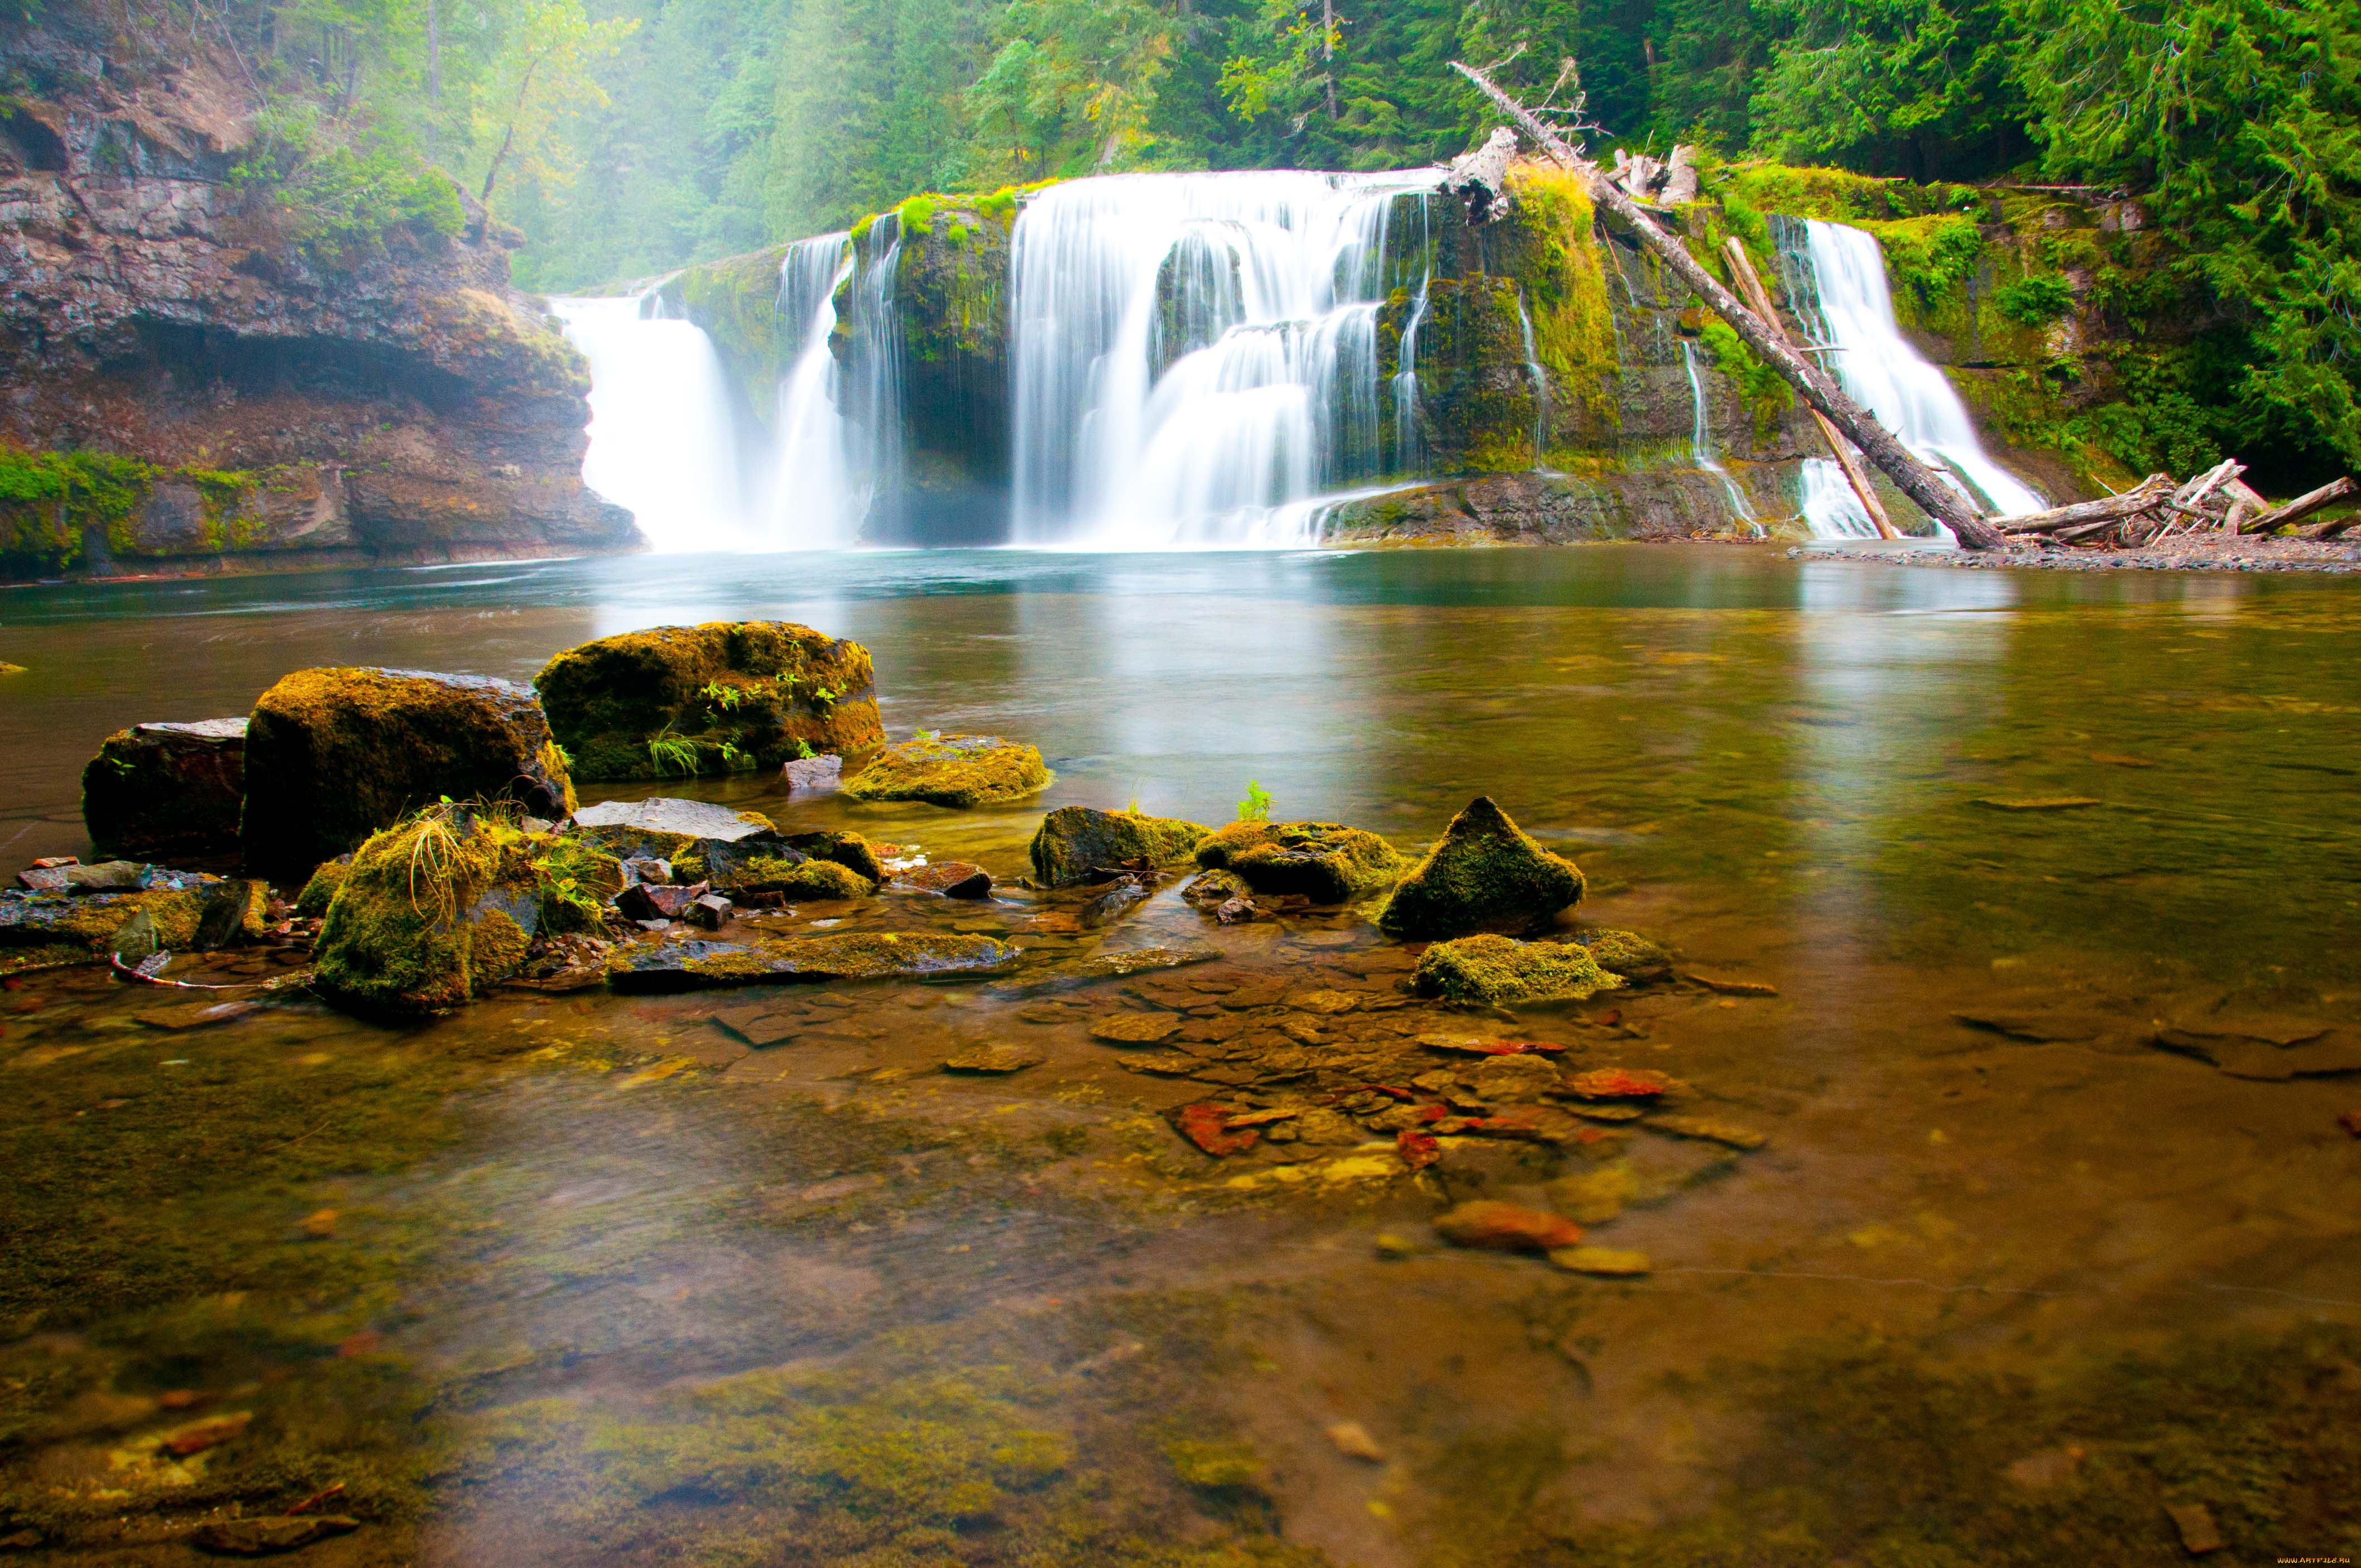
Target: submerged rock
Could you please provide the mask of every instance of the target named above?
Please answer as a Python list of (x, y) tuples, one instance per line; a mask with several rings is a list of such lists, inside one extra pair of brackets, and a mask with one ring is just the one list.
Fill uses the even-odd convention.
[(763, 939), (748, 943), (696, 940), (642, 945), (620, 952), (609, 969), (609, 983), (620, 992), (653, 992), (803, 981), (854, 981), (988, 972), (1014, 966), (1019, 954), (1012, 946), (981, 937), (895, 933), (851, 934)]
[(1502, 1201), (1477, 1201), (1459, 1204), (1434, 1221), (1436, 1230), (1445, 1240), (1457, 1246), (1481, 1249), (1543, 1253), (1577, 1245), (1585, 1234), (1580, 1226), (1562, 1216)]
[(1546, 850), (1528, 836), (1488, 796), (1478, 796), (1453, 818), (1440, 841), (1404, 875), (1377, 916), (1378, 926), (1390, 935), (1409, 938), (1444, 938), (1486, 930), (1521, 932), (1546, 925), (1556, 913), (1577, 903), (1586, 888), (1583, 874), (1573, 862)]
[(1046, 787), (1054, 778), (1037, 748), (992, 736), (944, 735), (925, 732), (886, 749), (843, 788), (846, 795), (858, 800), (888, 801), (913, 800), (961, 808), (1017, 799)]
[(895, 876), (895, 886), (907, 890), (951, 898), (978, 899), (989, 897), (994, 883), (988, 872), (972, 862), (948, 861), (907, 869)]
[(82, 815), (97, 855), (188, 857), (233, 854), (237, 850), (240, 807), (244, 794), (244, 755), (247, 718), (234, 718), (187, 723), (141, 723), (110, 735), (82, 773)]
[(1624, 984), (1620, 978), (1604, 971), (1583, 946), (1545, 941), (1521, 942), (1501, 935), (1487, 934), (1435, 944), (1425, 949), (1412, 976), (1413, 985), (1421, 994), (1456, 1002), (1495, 1004), (1560, 999), (1578, 1000)]
[(359, 1530), (359, 1519), (343, 1515), (311, 1514), (216, 1520), (199, 1527), (189, 1538), (192, 1544), (204, 1552), (226, 1556), (257, 1557), (290, 1552), (313, 1543)]
[(1575, 939), (1588, 949), (1602, 969), (1636, 984), (1669, 978), (1672, 971), (1672, 954), (1661, 945), (1634, 932), (1614, 928), (1600, 928), (1577, 934)]
[(818, 753), (839, 753), (882, 741), (871, 655), (862, 645), (786, 621), (748, 621), (653, 628), (595, 641), (555, 655), (535, 679), (554, 731), (583, 777), (617, 779), (707, 775), (781, 768), (787, 761)]
[(504, 833), (474, 814), (448, 807), (435, 809), (372, 837), (361, 847), (328, 907), (315, 950), (314, 988), (341, 1007), (368, 1014), (412, 1016), (445, 1011), (475, 999), (520, 969), (541, 922), (542, 885), (519, 834)]
[(333, 667), (300, 671), (284, 677), (261, 696), (249, 719), (246, 742), (246, 795), (239, 838), (247, 869), (290, 882), (401, 820), (405, 814), (434, 800), (513, 799), (533, 816), (566, 817), (576, 804), (566, 767), (532, 691), (509, 682), (477, 676), (368, 668)]
[(1133, 863), (1154, 867), (1190, 860), (1198, 843), (1213, 830), (1190, 821), (1074, 806), (1048, 812), (1030, 844), (1030, 857), (1038, 878), (1045, 886), (1059, 887), (1090, 880), (1094, 871), (1123, 869)]
[(1390, 844), (1376, 834), (1337, 824), (1315, 822), (1277, 824), (1240, 820), (1213, 832), (1196, 847), (1195, 859), (1202, 867), (1233, 872), (1258, 894), (1301, 895), (1319, 904), (1340, 904), (1384, 887), (1400, 874), (1405, 861)]

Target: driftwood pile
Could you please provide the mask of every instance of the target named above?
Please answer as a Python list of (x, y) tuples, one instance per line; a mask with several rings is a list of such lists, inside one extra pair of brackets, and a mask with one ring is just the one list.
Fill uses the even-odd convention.
[[(2241, 479), (2246, 466), (2235, 459), (2229, 459), (2178, 486), (2169, 475), (2155, 474), (2124, 494), (1996, 521), (1999, 528), (2014, 542), (2041, 541), (2096, 547), (2151, 547), (2172, 538), (2209, 534), (2231, 536), (2268, 534), (2343, 499), (2361, 495), (2361, 483), (2345, 477), (2274, 509)], [(2333, 538), (2361, 523), (2361, 511), (2302, 530), (2301, 538)]]

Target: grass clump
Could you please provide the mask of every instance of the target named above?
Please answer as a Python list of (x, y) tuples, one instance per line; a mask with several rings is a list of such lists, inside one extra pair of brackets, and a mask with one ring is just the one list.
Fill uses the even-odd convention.
[(1495, 933), (1435, 943), (1422, 954), (1411, 979), (1420, 994), (1454, 1002), (1496, 1005), (1549, 1000), (1580, 1000), (1601, 992), (1621, 988), (1624, 980), (1603, 970), (1587, 948), (1576, 944), (1543, 941), (1521, 942)]
[(1045, 788), (1054, 777), (1037, 748), (993, 736), (922, 734), (886, 749), (843, 788), (848, 798), (874, 801), (913, 800), (961, 808), (1017, 799)]

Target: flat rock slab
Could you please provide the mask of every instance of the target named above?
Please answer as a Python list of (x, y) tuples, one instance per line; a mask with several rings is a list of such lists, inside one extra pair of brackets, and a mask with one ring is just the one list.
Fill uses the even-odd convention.
[(258, 1557), (290, 1552), (320, 1541), (358, 1530), (359, 1520), (345, 1515), (312, 1515), (223, 1520), (202, 1526), (188, 1538), (198, 1549), (219, 1555)]
[(994, 1045), (972, 1047), (946, 1058), (943, 1064), (946, 1070), (959, 1074), (980, 1075), (1007, 1075), (1039, 1064), (1047, 1058), (1010, 1047)]
[(731, 842), (774, 829), (771, 822), (756, 814), (745, 814), (708, 802), (670, 797), (653, 797), (636, 802), (609, 801), (579, 808), (573, 819), (581, 828), (616, 828)]
[[(1017, 994), (1031, 995), (1166, 970), (1214, 961), (1225, 956), (1218, 948), (1192, 947), (1145, 947), (1058, 965), (1049, 973), (1013, 989)], [(1275, 990), (1268, 1000), (1278, 1001)]]
[(1166, 1040), (1181, 1027), (1182, 1020), (1172, 1014), (1119, 1013), (1094, 1021), (1089, 1030), (1093, 1037), (1104, 1042), (1125, 1045), (1153, 1045)]
[(993, 971), (1013, 966), (1019, 955), (1013, 947), (983, 938), (907, 934), (848, 934), (840, 936), (779, 938), (752, 943), (692, 940), (642, 946), (625, 951), (609, 970), (609, 986), (625, 992), (676, 991), (752, 984), (849, 980), (921, 979)]
[(240, 717), (186, 722), (142, 722), (130, 727), (134, 734), (181, 737), (210, 741), (242, 740), (247, 733), (247, 718)]
[(768, 1047), (796, 1037), (805, 1025), (800, 1018), (775, 1013), (758, 1005), (723, 1009), (714, 1015), (715, 1023), (754, 1047)]

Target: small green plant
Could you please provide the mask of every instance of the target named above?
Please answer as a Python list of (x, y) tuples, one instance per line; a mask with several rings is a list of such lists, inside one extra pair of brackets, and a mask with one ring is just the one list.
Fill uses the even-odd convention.
[(715, 681), (703, 687), (701, 694), (708, 702), (726, 712), (733, 710), (745, 699), (747, 694), (737, 687)]
[(838, 694), (823, 685), (813, 689), (812, 699), (815, 703), (824, 706), (832, 705), (838, 698)]
[(574, 760), (567, 749), (561, 744), (552, 742), (552, 749), (560, 763), (570, 773), (575, 766)]
[(1126, 813), (1136, 817), (1141, 814), (1140, 801), (1137, 795), (1134, 795), (1129, 800), (1126, 809)]
[(1273, 796), (1261, 786), (1257, 781), (1250, 780), (1247, 784), (1246, 797), (1237, 803), (1237, 819), (1241, 821), (1266, 821), (1269, 819), (1273, 803)]
[(914, 739), (920, 742), (930, 745), (936, 743), (939, 739), (939, 732), (932, 730), (921, 730), (915, 733)]
[(685, 777), (694, 777), (700, 772), (701, 759), (696, 744), (685, 738), (667, 733), (653, 737), (647, 744), (653, 766), (658, 777), (675, 771)]
[(753, 753), (740, 750), (733, 741), (724, 740), (721, 745), (721, 760), (725, 770), (732, 772), (752, 772), (757, 765), (757, 759)]
[(808, 760), (818, 755), (808, 740), (798, 738), (796, 743), (797, 760)]
[(1994, 305), (2004, 316), (2026, 327), (2042, 327), (2070, 313), (2075, 304), (2071, 287), (2062, 276), (2031, 276), (2000, 287), (1993, 295)]

